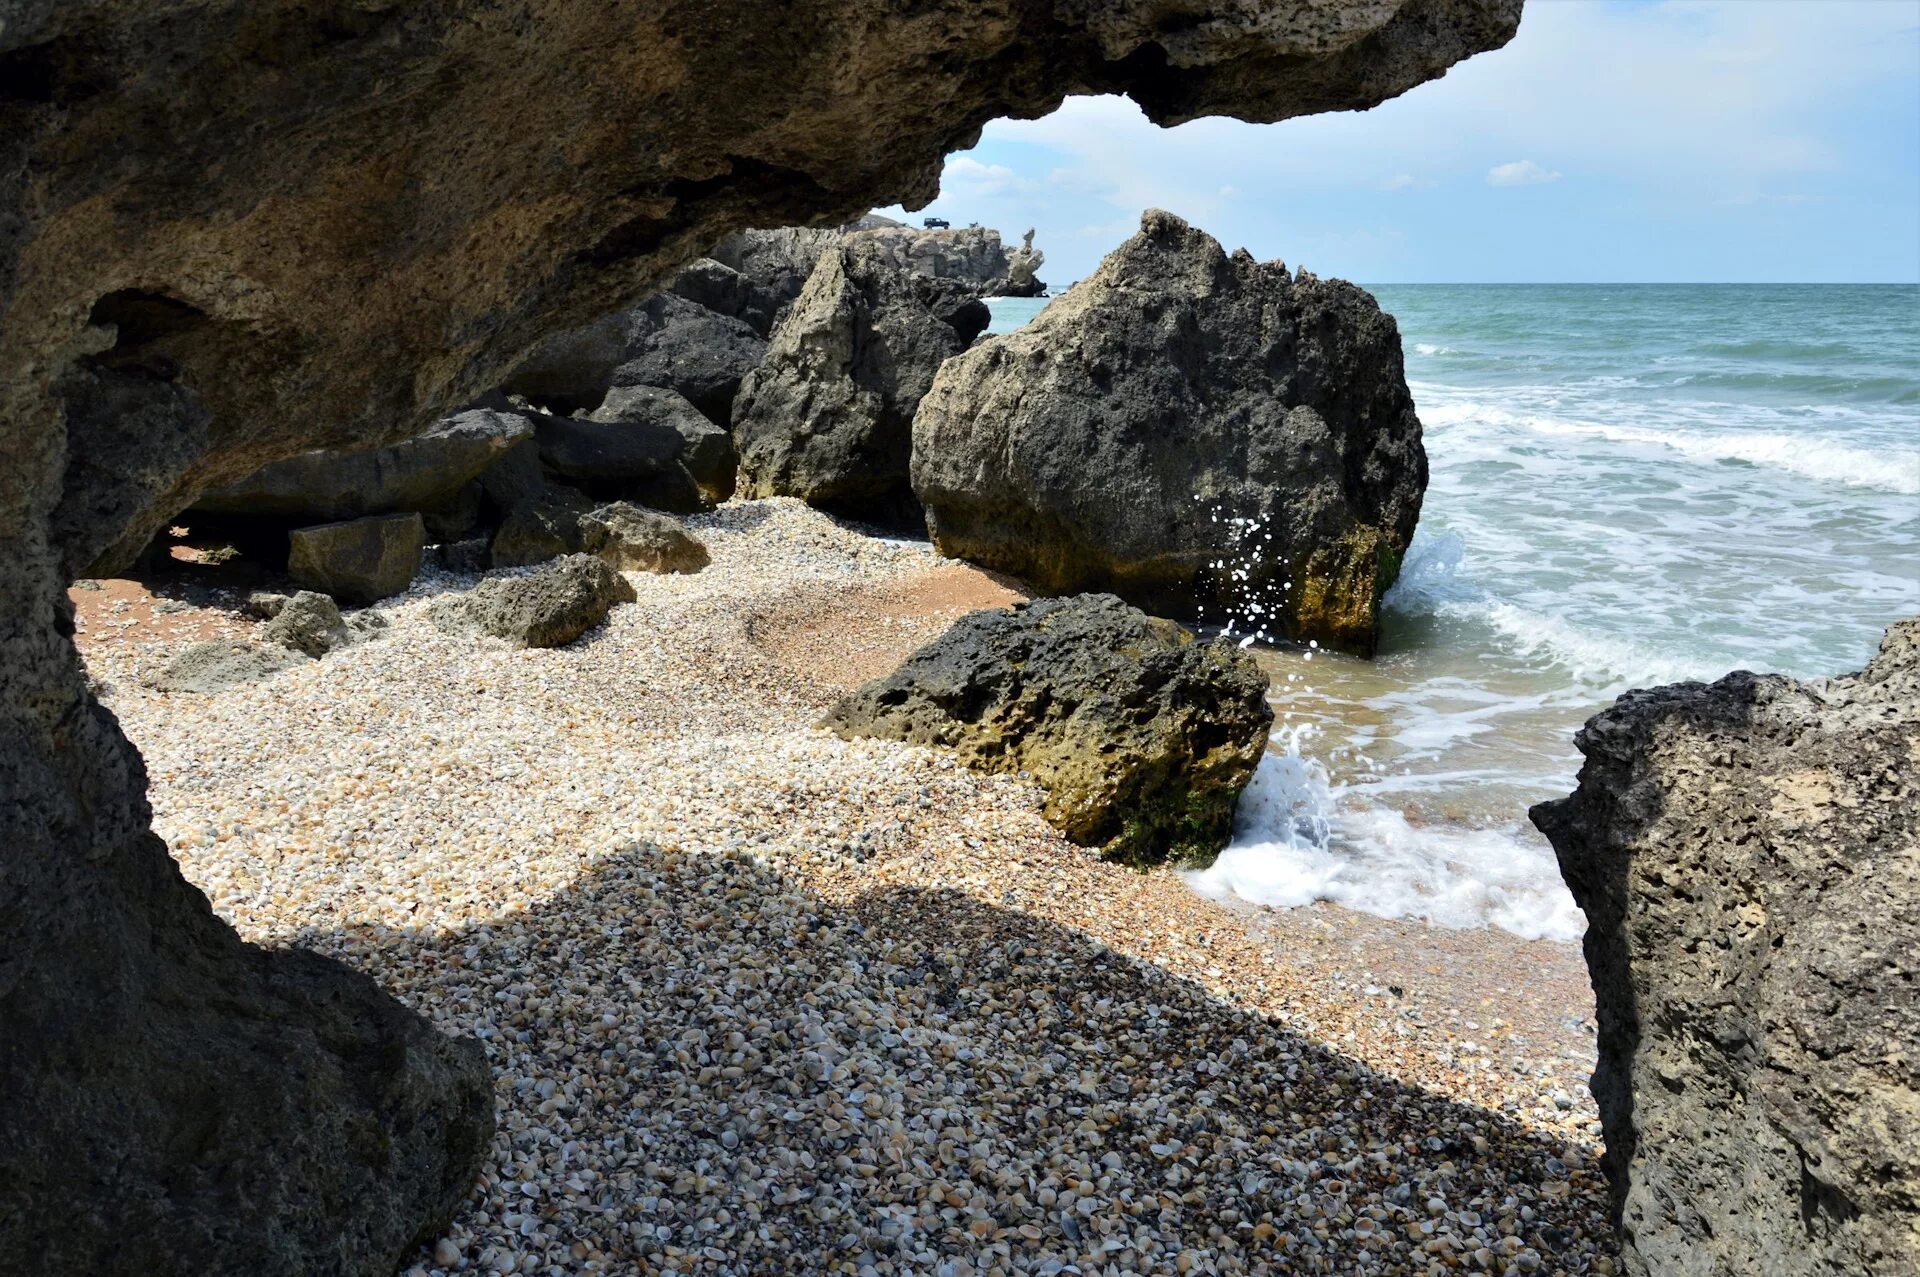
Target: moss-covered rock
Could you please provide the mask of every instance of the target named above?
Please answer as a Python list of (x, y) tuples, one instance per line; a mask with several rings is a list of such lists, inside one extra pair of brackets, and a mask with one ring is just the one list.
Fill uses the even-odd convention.
[(1100, 847), (1108, 858), (1141, 867), (1167, 862), (1194, 867), (1209, 864), (1230, 835), (1234, 806), (1265, 748), (1272, 720), (1265, 677), (1249, 655), (1225, 642), (1202, 642), (1173, 622), (1148, 616), (1111, 595), (1081, 595), (971, 613), (888, 675), (843, 698), (822, 724), (844, 737), (869, 736), (954, 749), (968, 766), (987, 772), (1027, 772), (1047, 790), (1045, 817), (1075, 842)]

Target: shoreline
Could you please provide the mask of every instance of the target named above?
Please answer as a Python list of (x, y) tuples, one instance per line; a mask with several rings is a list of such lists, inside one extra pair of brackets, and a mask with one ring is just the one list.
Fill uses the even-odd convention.
[[(179, 641), (108, 635), (82, 590), (81, 649), (150, 770), (156, 824), (186, 873), (250, 941), (307, 946), (349, 961), (449, 1031), (484, 1037), (503, 1115), (487, 1180), (420, 1271), (477, 1271), (524, 1254), (538, 1271), (757, 1271), (781, 1253), (852, 1271), (918, 1271), (917, 1253), (1015, 1272), (1089, 1250), (1152, 1192), (1173, 1194), (1133, 1253), (1205, 1271), (1341, 1271), (1371, 1244), (1388, 1271), (1407, 1271), (1429, 1244), (1515, 1270), (1610, 1271), (1591, 1098), (1591, 1000), (1577, 946), (1381, 919), (1328, 905), (1286, 911), (1204, 899), (1169, 871), (1138, 875), (1070, 845), (1038, 817), (1038, 790), (1014, 778), (974, 776), (932, 751), (877, 741), (842, 742), (810, 725), (841, 690), (893, 665), (964, 611), (1016, 598), (1008, 584), (914, 546), (862, 536), (790, 501), (738, 503), (688, 521), (715, 561), (694, 577), (629, 576), (640, 597), (570, 648), (531, 653), (437, 634), (424, 619), (425, 598), (474, 581), (431, 573), (386, 605), (390, 636), (218, 697), (161, 696), (138, 683)], [(1268, 1188), (1211, 1194), (1165, 1181), (1214, 1183), (1234, 1158), (1287, 1167), (1343, 1164), (1370, 1152), (1312, 1147), (1350, 1121), (1387, 1160), (1308, 1204)], [(1001, 1151), (1009, 1167), (932, 1158), (918, 1128), (939, 1111)], [(1096, 1010), (1104, 988), (1116, 1007), (1172, 1006), (1211, 1051), (1166, 1042), (1143, 1017)], [(1127, 1130), (1160, 1130), (1146, 1149), (1109, 1141), (1091, 1157), (1071, 1150), (1102, 1103)], [(720, 1025), (754, 1018), (752, 991), (793, 980), (795, 966), (829, 973), (785, 997), (758, 1037)], [(1311, 1057), (1317, 1086), (1247, 1130), (1261, 1088), (1298, 1078)], [(1108, 1231), (1061, 1222), (1063, 1192), (1091, 1202)], [(813, 1208), (834, 1184), (861, 1205), (829, 1226)], [(1153, 1153), (1193, 1123), (1232, 1118), (1213, 1148), (1190, 1131), (1168, 1155)], [(178, 619), (244, 633), (245, 618), (193, 608)], [(659, 1053), (663, 1037), (703, 1023), (707, 1041)], [(899, 1052), (934, 1052), (941, 1077), (903, 1067)], [(1037, 1127), (1018, 1120), (1022, 1097), (1053, 1100)], [(838, 1165), (837, 1138), (882, 1159)], [(1239, 1217), (1265, 1203), (1267, 1232)], [(919, 1221), (885, 1236), (901, 1209)], [(1208, 1087), (1236, 1104), (1199, 1104)]]

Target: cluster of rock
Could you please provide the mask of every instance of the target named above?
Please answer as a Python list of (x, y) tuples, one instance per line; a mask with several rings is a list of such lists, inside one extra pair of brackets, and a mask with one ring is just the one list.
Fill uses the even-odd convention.
[(1109, 591), (1154, 613), (1371, 654), (1380, 604), (1414, 532), (1427, 470), (1395, 323), (1362, 289), (1233, 253), (1171, 214), (1149, 210), (1138, 233), (1022, 330), (982, 339), (990, 317), (981, 295), (1010, 288), (1040, 257), (1029, 242), (1010, 256), (993, 230), (914, 230), (876, 217), (836, 230), (789, 229), (736, 233), (641, 303), (540, 343), (488, 402), (447, 419), (425, 436), (377, 452), (299, 456), (201, 499), (207, 513), (328, 522), (291, 531), (296, 582), (364, 602), (403, 589), (426, 543), (442, 545), (441, 562), (459, 568), (520, 566), (587, 549), (580, 520), (608, 499), (685, 514), (732, 496), (793, 496), (831, 513), (931, 537), (940, 551), (1022, 577), (1042, 593)]
[(1266, 747), (1274, 714), (1266, 699), (1267, 679), (1249, 654), (1224, 640), (1202, 643), (1180, 626), (1145, 614), (1110, 595), (1081, 595), (971, 613), (888, 675), (851, 692), (828, 713), (823, 724), (845, 737), (869, 736), (954, 749), (966, 764), (979, 770), (1027, 774), (1048, 791), (1044, 816), (1077, 843), (1097, 847), (1110, 859), (1141, 867), (1167, 862), (1194, 867), (1210, 864), (1230, 834), (1235, 804)]
[(1718, 680), (1628, 693), (1576, 736), (1585, 760), (1574, 795), (1533, 808), (1533, 820), (1554, 844), (1563, 875), (1589, 920), (1584, 945), (1597, 999), (1600, 1056), (1592, 1087), (1605, 1128), (1606, 1160), (1629, 1271), (1638, 1277), (1669, 1273), (1891, 1274), (1920, 1272), (1920, 738), (1920, 619), (1892, 626), (1876, 658), (1858, 674), (1811, 682), (1739, 672)]
[(735, 233), (642, 302), (541, 342), (488, 398), (400, 445), (355, 452), (315, 451), (271, 464), (243, 481), (203, 493), (195, 510), (242, 524), (278, 526), (288, 541), (288, 572), (297, 583), (364, 603), (405, 590), (429, 546), (438, 546), (442, 565), (463, 569), (523, 566), (592, 547), (584, 521), (601, 501), (618, 500), (681, 514), (706, 509), (734, 494), (737, 477), (751, 495), (796, 495), (823, 508), (890, 525), (917, 527), (922, 517), (907, 485), (912, 413), (942, 361), (966, 347), (990, 322), (982, 297), (1007, 287), (1014, 264), (1038, 262), (1030, 245), (1011, 260), (991, 230), (917, 231), (872, 216), (840, 229), (789, 228)]
[(160, 691), (199, 694), (216, 693), (321, 658), (338, 649), (374, 638), (387, 628), (387, 619), (372, 610), (343, 614), (334, 598), (322, 592), (301, 590), (290, 596), (266, 592), (257, 593), (248, 600), (248, 611), (266, 621), (258, 630), (258, 641), (222, 637), (189, 645), (149, 679), (150, 685)]
[[(993, 231), (918, 231), (888, 223), (831, 231), (788, 230), (738, 235), (681, 273), (659, 297), (542, 345), (504, 388), (553, 414), (536, 423), (543, 466), (576, 487), (621, 483), (646, 503), (681, 509), (676, 456), (707, 501), (729, 492), (735, 461), (742, 495), (796, 497), (827, 511), (889, 528), (929, 531), (940, 551), (1015, 574), (1045, 593), (1107, 590), (1153, 612), (1371, 654), (1380, 605), (1411, 539), (1428, 477), (1395, 322), (1361, 289), (1234, 253), (1172, 215), (1149, 210), (1138, 233), (1023, 330), (981, 340), (989, 316), (979, 297), (1037, 259), (1029, 245), (1010, 259)], [(551, 500), (517, 515), (507, 540), (530, 534), (546, 554), (579, 545), (551, 530)], [(494, 563), (527, 561), (496, 543)]]

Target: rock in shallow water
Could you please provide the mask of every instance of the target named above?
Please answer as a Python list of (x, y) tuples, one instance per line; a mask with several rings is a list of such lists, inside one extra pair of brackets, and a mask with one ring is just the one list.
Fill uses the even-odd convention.
[(1920, 661), (1920, 619), (1890, 628), (1878, 657), (1857, 675), (1810, 682), (1738, 672), (1710, 686), (1692, 683), (1627, 694), (1577, 735), (1585, 760), (1574, 795), (1532, 809), (1589, 924), (1584, 946), (1598, 1001), (1600, 1062), (1593, 1078), (1629, 1271), (1635, 1274), (1911, 1274), (1920, 1267)]
[(1398, 328), (1364, 290), (1225, 251), (1211, 237), (1164, 212), (1148, 211), (1138, 234), (1108, 256), (1097, 271), (1016, 332), (989, 339), (942, 365), (913, 422), (912, 483), (940, 551), (1019, 576), (1048, 593), (1106, 589), (1159, 614), (1224, 621), (1237, 614), (1248, 628), (1371, 655), (1378, 609), (1414, 531), (1428, 474), (1419, 423), (1404, 377)]
[(867, 736), (954, 748), (968, 765), (984, 771), (1026, 771), (1048, 791), (1045, 817), (1079, 844), (1100, 846), (1110, 858), (1141, 866), (1168, 861), (1197, 867), (1211, 862), (1230, 835), (1234, 807), (1265, 747), (1272, 721), (1265, 676), (1250, 656), (1224, 642), (1201, 643), (1172, 622), (1152, 618), (1109, 595), (1085, 595), (971, 613), (888, 676), (872, 681), (843, 699), (822, 722), (844, 737)]

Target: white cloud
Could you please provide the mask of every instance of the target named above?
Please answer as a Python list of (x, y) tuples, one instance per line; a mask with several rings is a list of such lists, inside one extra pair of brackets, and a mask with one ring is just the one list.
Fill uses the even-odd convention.
[[(1087, 273), (1102, 246), (1088, 227), (1109, 228), (1112, 244), (1131, 232), (1141, 208), (1164, 207), (1263, 257), (1284, 256), (1319, 271), (1388, 279), (1416, 270), (1488, 272), (1459, 227), (1492, 225), (1490, 258), (1505, 269), (1528, 204), (1495, 174), (1528, 164), (1516, 185), (1560, 175), (1594, 196), (1598, 208), (1630, 210), (1633, 217), (1705, 217), (1730, 197), (1788, 205), (1761, 192), (1807, 193), (1846, 208), (1844, 190), (1888, 169), (1888, 146), (1903, 139), (1891, 123), (1876, 132), (1861, 122), (1911, 117), (1917, 53), (1911, 4), (1790, 0), (1689, 0), (1641, 4), (1541, 3), (1529, 6), (1518, 38), (1506, 49), (1468, 59), (1439, 79), (1364, 113), (1331, 113), (1262, 126), (1206, 117), (1169, 130), (1157, 129), (1124, 97), (1072, 97), (1049, 117), (989, 122), (973, 155), (951, 160), (946, 192), (925, 212), (1009, 229), (1033, 226), (1062, 279)], [(1331, 233), (1420, 203), (1403, 257), (1386, 257)], [(1640, 240), (1620, 240), (1621, 270), (1644, 266)], [(1475, 201), (1498, 202), (1496, 219), (1476, 218)], [(1324, 260), (1313, 247), (1355, 254)]]
[(1035, 185), (1030, 179), (1022, 178), (1009, 167), (999, 164), (985, 164), (965, 154), (950, 156), (942, 171), (941, 194), (981, 199), (1030, 190)]
[(1546, 184), (1560, 180), (1563, 176), (1560, 172), (1547, 170), (1529, 159), (1500, 164), (1490, 169), (1486, 176), (1487, 185), (1499, 187), (1514, 187)]

